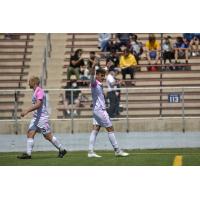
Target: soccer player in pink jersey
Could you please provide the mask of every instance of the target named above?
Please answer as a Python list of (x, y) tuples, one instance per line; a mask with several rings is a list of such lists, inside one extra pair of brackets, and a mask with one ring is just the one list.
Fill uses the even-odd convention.
[(108, 136), (111, 144), (113, 147), (116, 156), (120, 156), (124, 157), (129, 155), (129, 154), (121, 150), (118, 145), (116, 138), (115, 139), (114, 129), (108, 114), (106, 110), (105, 100), (103, 90), (103, 85), (102, 83), (105, 78), (105, 70), (101, 68), (97, 69), (96, 71), (95, 67), (97, 63), (98, 62), (94, 61), (91, 72), (91, 88), (93, 104), (93, 129), (90, 136), (89, 143), (89, 148), (88, 157), (90, 158), (94, 157), (98, 158), (102, 156), (96, 154), (94, 151), (94, 147), (96, 139), (96, 138), (101, 127), (105, 127), (108, 132)]
[(34, 137), (38, 131), (39, 132), (42, 133), (45, 139), (52, 143), (59, 151), (58, 157), (63, 159), (63, 157), (67, 152), (60, 143), (55, 136), (51, 133), (51, 129), (49, 123), (49, 115), (46, 108), (46, 98), (45, 94), (43, 90), (39, 85), (40, 81), (38, 77), (32, 76), (29, 81), (29, 84), (30, 88), (34, 90), (34, 93), (32, 97), (32, 103), (33, 105), (21, 113), (21, 117), (23, 117), (29, 113), (30, 112), (34, 111), (33, 116), (33, 117), (29, 126), (27, 134), (27, 151), (20, 156), (16, 158), (23, 159), (31, 159), (31, 155), (34, 143)]

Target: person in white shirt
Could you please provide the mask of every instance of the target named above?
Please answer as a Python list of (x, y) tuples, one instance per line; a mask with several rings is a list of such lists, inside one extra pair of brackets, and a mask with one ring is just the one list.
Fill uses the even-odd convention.
[(109, 100), (109, 104), (108, 113), (111, 118), (112, 118), (116, 117), (119, 113), (118, 114), (119, 108), (119, 99), (118, 95), (117, 86), (119, 84), (117, 80), (115, 78), (115, 69), (111, 68), (110, 70), (109, 68), (109, 73), (106, 79), (106, 82), (108, 87), (108, 91), (107, 96)]

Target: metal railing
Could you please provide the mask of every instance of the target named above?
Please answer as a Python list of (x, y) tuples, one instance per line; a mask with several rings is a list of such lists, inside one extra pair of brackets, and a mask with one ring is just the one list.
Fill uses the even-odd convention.
[(44, 48), (43, 57), (42, 69), (40, 78), (41, 84), (42, 87), (46, 86), (48, 75), (48, 71), (47, 67), (48, 63), (48, 60), (51, 56), (52, 47), (51, 42), (51, 35), (49, 32), (46, 37), (46, 43)]
[[(196, 114), (195, 116), (190, 115), (186, 116), (185, 109), (186, 107), (187, 109), (185, 97), (186, 92), (196, 91), (199, 92), (198, 95), (200, 95), (200, 91), (200, 87), (152, 87), (138, 88), (134, 87), (136, 88), (119, 88), (119, 90), (121, 90), (124, 100), (124, 117), (119, 117), (115, 119), (118, 120), (126, 120), (126, 132), (130, 131), (129, 125), (130, 126), (129, 120), (140, 119), (138, 120), (151, 119), (168, 119), (172, 118), (177, 119), (182, 119), (182, 131), (185, 132), (185, 119), (198, 118), (200, 118), (200, 115)], [(145, 90), (147, 92), (154, 90), (158, 90), (157, 91), (161, 90), (162, 88), (162, 92), (167, 91), (164, 93), (175, 93), (175, 92), (179, 94), (181, 98), (178, 108), (180, 108), (180, 114), (178, 117), (177, 115), (168, 117), (162, 115), (155, 117), (142, 117), (131, 117), (130, 114), (130, 105), (129, 100), (130, 95), (141, 91), (145, 94)], [(15, 124), (15, 132), (17, 135), (18, 131), (18, 125), (20, 122), (29, 120), (31, 119), (20, 119), (20, 117), (18, 111), (19, 106), (18, 103), (17, 97), (19, 93), (31, 92), (32, 94), (32, 90), (1, 90), (1, 92), (9, 93), (13, 93), (15, 97), (14, 112), (14, 118), (12, 119), (4, 120), (0, 120), (0, 123), (6, 122), (14, 122)], [(84, 117), (85, 118), (75, 117), (72, 114), (70, 117), (66, 119), (50, 118), (51, 121), (71, 121), (71, 133), (74, 133), (74, 120), (91, 120), (92, 116), (88, 118)], [(48, 92), (50, 97), (50, 93), (51, 94), (55, 95), (55, 91), (58, 95), (66, 91), (71, 91), (71, 102), (73, 102), (74, 98), (74, 91), (79, 90), (81, 90), (79, 89), (45, 89), (45, 92)], [(73, 104), (72, 104), (70, 108), (72, 112), (73, 112), (75, 108)], [(90, 89), (85, 89), (81, 88), (82, 93), (84, 91), (90, 91)], [(107, 88), (105, 88), (105, 93), (107, 90)], [(90, 92), (86, 94), (90, 95)], [(146, 105), (148, 106), (148, 100)], [(59, 108), (53, 108), (57, 110)], [(87, 108), (91, 110), (93, 109), (91, 108)], [(199, 99), (198, 97), (197, 100)]]
[(51, 35), (49, 32), (47, 35), (47, 43), (46, 45), (47, 49), (47, 53), (49, 59), (51, 56), (52, 48), (51, 39)]
[(40, 83), (42, 87), (46, 86), (47, 79), (48, 77), (47, 62), (47, 51), (45, 47), (44, 49), (43, 58), (42, 69), (40, 79)]

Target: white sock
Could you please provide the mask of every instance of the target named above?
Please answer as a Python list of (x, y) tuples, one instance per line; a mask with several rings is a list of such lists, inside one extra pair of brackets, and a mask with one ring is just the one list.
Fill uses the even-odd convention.
[(61, 143), (59, 142), (55, 136), (53, 136), (52, 139), (51, 143), (59, 150), (62, 150), (60, 151), (64, 150)]
[(92, 130), (89, 141), (89, 151), (92, 152), (93, 152), (95, 143), (96, 142), (96, 138), (98, 134), (98, 131), (94, 130)]
[(27, 154), (30, 155), (31, 155), (34, 144), (34, 139), (32, 138), (27, 138)]
[(118, 148), (117, 140), (116, 140), (114, 132), (108, 132), (108, 135), (110, 142), (112, 145), (115, 151), (119, 151), (119, 146)]

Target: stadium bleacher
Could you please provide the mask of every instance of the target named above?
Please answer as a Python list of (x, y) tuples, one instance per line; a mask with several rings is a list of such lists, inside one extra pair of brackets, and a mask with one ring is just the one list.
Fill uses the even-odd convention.
[[(200, 61), (199, 57), (190, 57), (189, 64), (181, 63), (173, 66), (181, 66), (183, 69), (178, 71), (166, 71), (160, 70), (152, 72), (153, 71), (147, 71), (147, 61), (144, 52), (139, 65), (141, 69), (140, 71), (136, 72), (134, 80), (134, 86), (128, 85), (134, 88), (141, 88), (141, 90), (129, 90), (129, 117), (159, 117), (182, 116), (182, 103), (172, 104), (168, 103), (167, 97), (170, 92), (169, 88), (168, 90), (163, 88), (166, 87), (191, 87), (200, 86)], [(97, 55), (99, 55), (101, 63), (101, 66), (105, 66), (105, 58), (102, 58), (101, 55), (102, 54), (98, 48), (98, 34), (92, 33), (71, 33), (67, 35), (65, 58), (65, 64), (63, 67), (63, 73), (62, 88), (66, 83), (66, 70), (69, 63), (70, 55), (72, 55), (75, 50), (79, 48), (83, 49), (83, 57), (87, 59), (88, 55), (90, 51), (95, 51)], [(185, 98), (184, 102), (185, 110), (184, 116), (198, 116), (200, 113), (200, 105), (199, 103), (200, 93), (194, 89), (189, 89), (184, 94)], [(81, 112), (80, 117), (92, 117), (91, 107), (90, 109), (91, 101), (91, 97), (88, 91), (85, 94), (89, 100), (88, 102), (84, 102), (85, 106), (84, 108), (80, 108)], [(64, 106), (62, 100), (60, 100), (58, 110), (59, 111), (58, 118), (64, 118), (63, 112), (64, 110)], [(144, 44), (148, 38), (148, 34), (142, 34), (138, 34), (138, 40)], [(121, 97), (121, 103), (124, 108), (126, 107), (126, 95), (123, 89)], [(163, 37), (170, 35), (172, 38), (172, 42), (174, 42), (176, 37), (182, 34), (174, 33), (170, 34), (163, 34)], [(143, 88), (148, 87), (154, 88), (162, 86), (163, 89), (153, 89), (152, 92), (147, 92), (143, 91)], [(123, 110), (120, 117), (126, 117), (126, 109)], [(160, 64), (156, 66), (161, 69), (164, 66), (170, 65), (168, 64)], [(156, 33), (156, 37), (161, 43), (161, 35)], [(187, 67), (191, 67), (191, 70), (184, 69)], [(179, 89), (178, 93), (183, 93)]]
[[(141, 70), (136, 73), (133, 81), (128, 78), (125, 85), (122, 86), (121, 99), (121, 107), (123, 107), (120, 118), (126, 118), (127, 114), (126, 104), (127, 100), (126, 92), (126, 88), (129, 87), (128, 94), (128, 116), (131, 118), (176, 117), (181, 117), (183, 114), (182, 106), (183, 102), (172, 104), (168, 102), (168, 95), (172, 92), (182, 94), (182, 89), (175, 90), (171, 87), (193, 86), (192, 87), (200, 86), (200, 59), (198, 56), (190, 57), (189, 64), (175, 64), (182, 66), (184, 70), (162, 71), (164, 70), (150, 71), (147, 70), (147, 60), (144, 53), (139, 64)], [(0, 89), (23, 89), (27, 88), (27, 76), (35, 71), (33, 67), (37, 66), (38, 73), (41, 68), (42, 60), (39, 56), (43, 50), (37, 52), (35, 58), (33, 58), (33, 51), (35, 47), (32, 40), (36, 41), (36, 37), (41, 38), (37, 40), (38, 49), (42, 47), (41, 43), (43, 36), (38, 34), (28, 34), (22, 33), (19, 38), (11, 39), (5, 39), (4, 34), (0, 34), (0, 62)], [(52, 34), (53, 41), (52, 46), (52, 57), (48, 62), (48, 79), (46, 88), (63, 88), (66, 84), (66, 73), (70, 57), (77, 48), (83, 48), (83, 57), (87, 60), (89, 51), (95, 51), (100, 58), (101, 65), (105, 67), (105, 59), (100, 51), (98, 47), (98, 33), (71, 33), (69, 34)], [(193, 117), (200, 116), (200, 93), (196, 88), (184, 90), (184, 108), (184, 116)], [(15, 102), (16, 98), (15, 94), (7, 92), (5, 93), (1, 92), (0, 96), (1, 100), (0, 105), (1, 119), (13, 119), (14, 115)], [(50, 97), (50, 103), (53, 110), (51, 117), (65, 119), (63, 101), (58, 91), (57, 95), (49, 93)], [(83, 102), (84, 106), (80, 108), (80, 114), (79, 118), (92, 118), (91, 99), (90, 89), (89, 91), (82, 90), (83, 94), (88, 98)], [(27, 95), (22, 92), (18, 93), (17, 103), (18, 116), (24, 105), (24, 98), (28, 106), (30, 103), (30, 96), (24, 97)], [(148, 37), (148, 34), (138, 34), (138, 40), (144, 44)], [(162, 34), (172, 36), (172, 42), (174, 42), (176, 37), (182, 34)], [(156, 34), (157, 40), (161, 40), (160, 34)], [(164, 64), (160, 64), (156, 66), (161, 69)], [(191, 70), (185, 69), (185, 65), (191, 67)], [(144, 87), (150, 87), (153, 89), (145, 90)], [(30, 68), (30, 59), (34, 61)], [(162, 85), (163, 89), (158, 88)], [(88, 88), (84, 86), (83, 88)], [(57, 42), (58, 46), (56, 47)]]
[[(2, 33), (0, 35), (0, 89), (1, 91), (0, 109), (1, 114), (0, 119), (14, 119), (15, 108), (19, 113), (22, 109), (20, 107), (23, 103), (22, 99), (24, 96), (24, 94), (19, 92), (14, 93), (12, 92), (4, 92), (1, 90), (17, 89), (24, 89), (27, 87), (23, 84), (27, 82), (27, 77), (28, 73), (27, 69), (29, 68), (30, 57), (32, 53), (33, 45), (30, 44), (33, 42), (33, 35), (35, 34), (29, 33), (12, 33), (12, 37), (8, 38), (4, 36), (6, 35)], [(15, 107), (16, 102), (18, 108)]]

